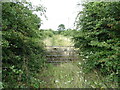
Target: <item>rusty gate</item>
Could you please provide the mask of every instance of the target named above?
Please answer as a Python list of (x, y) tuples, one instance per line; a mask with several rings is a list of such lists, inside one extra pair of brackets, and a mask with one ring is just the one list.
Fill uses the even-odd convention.
[(59, 63), (72, 62), (77, 60), (78, 59), (77, 50), (73, 47), (75, 46), (46, 46), (46, 50), (47, 52), (45, 56), (46, 56), (48, 64), (49, 63)]

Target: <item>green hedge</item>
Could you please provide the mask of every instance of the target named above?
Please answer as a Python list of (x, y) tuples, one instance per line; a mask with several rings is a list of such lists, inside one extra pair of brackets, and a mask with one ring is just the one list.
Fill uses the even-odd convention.
[(85, 61), (84, 62), (84, 68), (86, 72), (94, 69), (98, 69), (103, 75), (108, 76), (109, 76), (110, 80), (117, 81), (118, 79), (119, 72), (120, 68), (120, 2), (91, 2), (83, 4), (84, 8), (83, 11), (79, 12), (76, 23), (77, 27), (77, 28), (79, 31), (79, 33), (73, 37), (76, 43), (75, 46), (79, 48), (80, 48), (80, 54), (84, 56)]
[[(43, 44), (41, 40), (42, 36), (41, 32), (39, 31), (39, 27), (37, 27), (41, 24), (41, 20), (37, 15), (33, 14), (33, 10), (29, 10), (32, 9), (33, 9), (31, 4), (29, 3), (11, 2), (5, 2), (7, 3), (2, 3), (2, 57), (3, 55), (2, 66), (3, 68), (2, 73), (3, 87), (6, 88), (32, 87), (36, 87), (33, 85), (33, 81), (36, 80), (36, 75), (40, 70), (44, 63), (44, 61)], [(41, 9), (42, 11), (42, 6)]]

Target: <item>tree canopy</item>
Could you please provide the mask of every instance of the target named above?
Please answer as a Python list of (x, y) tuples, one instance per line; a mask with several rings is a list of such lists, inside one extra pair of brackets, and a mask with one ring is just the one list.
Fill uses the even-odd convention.
[(58, 27), (58, 31), (62, 31), (65, 30), (65, 25), (64, 24), (60, 24)]

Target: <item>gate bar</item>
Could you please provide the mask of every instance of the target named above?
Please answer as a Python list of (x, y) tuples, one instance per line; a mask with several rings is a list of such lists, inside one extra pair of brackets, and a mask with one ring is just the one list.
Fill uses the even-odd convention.
[(47, 47), (75, 47), (73, 46), (44, 46)]
[(77, 55), (45, 55), (48, 56), (79, 56)]
[(46, 58), (49, 59), (63, 59), (61, 60), (68, 59), (80, 59), (78, 58)]
[(73, 62), (71, 61), (46, 61), (49, 63), (54, 63), (65, 62)]

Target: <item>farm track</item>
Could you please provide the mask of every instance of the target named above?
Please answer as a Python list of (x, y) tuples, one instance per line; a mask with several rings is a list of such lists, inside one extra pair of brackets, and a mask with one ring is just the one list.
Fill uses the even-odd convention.
[[(70, 48), (67, 46), (73, 46), (73, 42), (72, 44), (69, 38), (65, 39), (66, 37), (60, 35), (58, 36), (54, 36), (55, 39), (49, 38), (45, 40), (46, 47), (47, 52), (46, 56), (48, 60), (46, 64), (47, 64), (47, 68), (44, 68), (42, 72), (41, 72), (39, 77), (41, 80), (40, 88), (102, 88), (100, 87), (105, 88), (107, 87), (105, 82), (103, 82), (104, 78), (103, 77), (99, 77), (100, 75), (96, 71), (90, 72), (92, 73), (86, 74), (84, 73), (81, 64), (82, 66), (83, 59), (78, 56), (76, 50), (77, 52), (77, 48), (74, 52), (74, 47)], [(72, 51), (72, 53), (69, 52)], [(55, 41), (50, 41), (53, 40)], [(53, 42), (55, 43), (50, 43)], [(54, 47), (57, 46), (59, 47)], [(111, 85), (113, 84), (108, 84)], [(115, 86), (110, 86), (113, 87)]]
[[(77, 51), (74, 47), (72, 42), (71, 44), (71, 40), (65, 37), (61, 36), (60, 37), (60, 41), (62, 42), (59, 42), (59, 40), (55, 43), (51, 45), (50, 45), (47, 43), (46, 42), (47, 47), (46, 45), (47, 54), (46, 56), (48, 60), (47, 64), (50, 65), (49, 68), (42, 73), (41, 77), (46, 84), (41, 84), (40, 87), (42, 88), (46, 87), (47, 88), (73, 88), (82, 87), (84, 82), (84, 78), (82, 77), (82, 73), (80, 72), (82, 72), (78, 66), (75, 64), (78, 63), (78, 59), (79, 59), (77, 54), (76, 51)], [(55, 42), (56, 41), (51, 41), (51, 42)], [(48, 41), (47, 39), (46, 41)], [(48, 42), (50, 43), (50, 41)], [(65, 45), (64, 43), (65, 41)]]

